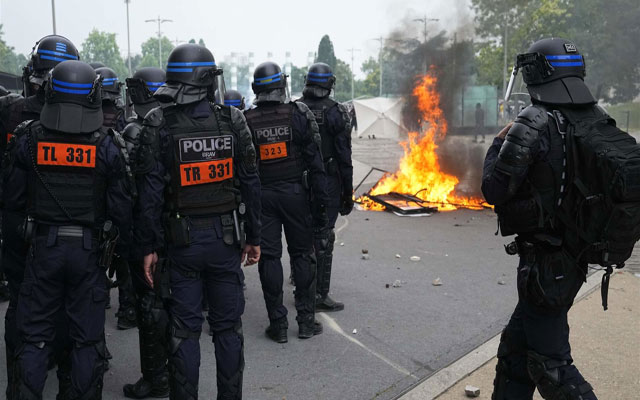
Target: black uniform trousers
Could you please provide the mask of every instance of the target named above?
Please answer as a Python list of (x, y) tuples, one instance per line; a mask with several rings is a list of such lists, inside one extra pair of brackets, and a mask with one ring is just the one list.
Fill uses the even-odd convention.
[(281, 262), (282, 252), (282, 231), (283, 227), (296, 284), (295, 299), (295, 306), (299, 317), (307, 315), (313, 315), (315, 311), (315, 264), (312, 257), (313, 253), (313, 220), (310, 209), (309, 195), (307, 190), (299, 183), (280, 182), (276, 184), (262, 184), (262, 216), (261, 257), (259, 263), (259, 273), (269, 319), (274, 321), (287, 316), (287, 310), (283, 303), (283, 267)]
[[(15, 350), (20, 342), (16, 318), (16, 312), (20, 290), (24, 277), (28, 246), (18, 228), (24, 223), (25, 217), (22, 213), (18, 213), (4, 210), (2, 214), (2, 230), (3, 234), (2, 255), (2, 262), (5, 275), (8, 284), (10, 297), (5, 316), (5, 330), (4, 335), (8, 376), (7, 383), (7, 397), (11, 400), (9, 387), (13, 379), (15, 355)], [(61, 380), (68, 381), (71, 366), (69, 356), (70, 342), (68, 330), (68, 320), (62, 308), (55, 319), (56, 329), (57, 334), (52, 345), (55, 361), (58, 365), (58, 375)]]
[[(521, 297), (502, 335), (498, 355), (499, 362), (497, 372), (496, 383), (501, 379), (500, 375), (504, 374), (503, 389), (494, 388), (494, 400), (519, 400), (532, 399), (536, 386), (530, 375), (528, 352), (534, 352), (541, 356), (550, 360), (549, 366), (559, 365), (558, 370), (558, 385), (572, 385), (579, 388), (587, 382), (572, 363), (567, 316), (570, 306), (554, 309), (550, 309), (535, 305), (522, 296), (521, 291)], [(595, 394), (591, 391), (582, 395), (582, 400), (596, 400)], [(521, 257), (519, 271), (523, 268), (525, 261)], [(523, 284), (521, 274), (518, 278), (520, 288)], [(578, 282), (578, 287), (582, 284)]]
[[(169, 310), (171, 321), (169, 344), (169, 366), (171, 378), (171, 399), (197, 398), (197, 389), (199, 380), (200, 352), (199, 338), (204, 320), (202, 313), (202, 303), (203, 293), (207, 296), (209, 304), (208, 318), (212, 328), (217, 370), (218, 398), (231, 399), (241, 399), (242, 373), (244, 367), (243, 342), (241, 319), (245, 305), (243, 289), (244, 276), (240, 265), (241, 251), (237, 243), (230, 245), (223, 242), (223, 230), (220, 217), (210, 218), (190, 221), (190, 246), (168, 246), (168, 255), (171, 285), (171, 299), (169, 303)], [(209, 226), (202, 227), (201, 222), (207, 220), (212, 221)]]
[(88, 228), (84, 229), (83, 237), (57, 236), (57, 226), (46, 227), (42, 225), (32, 240), (28, 253), (26, 269), (17, 304), (17, 325), (22, 343), (17, 350), (17, 363), (23, 384), (34, 394), (41, 394), (44, 387), (51, 346), (56, 336), (56, 319), (60, 310), (64, 308), (68, 321), (69, 336), (73, 344), (70, 351), (72, 391), (79, 397), (89, 392), (101, 392), (105, 355), (104, 330), (107, 295), (105, 271), (98, 266), (98, 243)]

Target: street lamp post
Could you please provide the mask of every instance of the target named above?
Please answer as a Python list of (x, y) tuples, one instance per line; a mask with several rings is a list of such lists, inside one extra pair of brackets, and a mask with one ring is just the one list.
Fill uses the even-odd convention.
[(352, 102), (354, 99), (354, 92), (355, 94), (354, 85), (354, 52), (358, 51), (362, 51), (359, 49), (352, 48), (348, 50), (351, 52), (351, 92)]
[(158, 15), (157, 19), (153, 19), (145, 20), (145, 22), (157, 22), (158, 26), (158, 32), (157, 30), (158, 38), (158, 52), (159, 56), (158, 59), (159, 63), (159, 67), (162, 68), (162, 46), (161, 42), (162, 38), (161, 24), (167, 22), (173, 22), (173, 20), (167, 19), (162, 19)]
[(128, 55), (128, 65), (129, 75), (131, 78), (132, 74), (131, 60), (130, 41), (130, 32), (129, 11), (129, 6), (130, 0), (125, 0), (127, 17), (127, 35)]
[(379, 59), (380, 80), (379, 85), (379, 97), (382, 97), (383, 89), (383, 76), (382, 57), (382, 53), (385, 39), (383, 37), (379, 37), (379, 38), (372, 39), (380, 42)]
[(56, 35), (57, 33), (56, 25), (55, 6), (55, 0), (53, 0), (51, 1), (52, 5), (52, 18), (53, 30), (53, 34)]
[(427, 49), (426, 47), (428, 30), (427, 32), (427, 23), (430, 22), (435, 22), (439, 21), (439, 19), (433, 18), (427, 18), (427, 14), (422, 18), (418, 18), (413, 20), (416, 22), (422, 22), (423, 24), (423, 42), (425, 47), (424, 50), (424, 67), (425, 75), (428, 71), (427, 58)]

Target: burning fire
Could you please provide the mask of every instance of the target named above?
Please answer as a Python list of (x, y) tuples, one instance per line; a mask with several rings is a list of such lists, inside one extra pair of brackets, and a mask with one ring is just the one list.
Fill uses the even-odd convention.
[[(440, 96), (436, 89), (437, 79), (434, 72), (430, 71), (427, 75), (423, 76), (413, 91), (413, 95), (417, 100), (424, 131), (422, 135), (417, 132), (409, 132), (408, 141), (400, 143), (404, 149), (404, 154), (399, 163), (399, 168), (397, 172), (385, 176), (367, 193), (374, 196), (393, 192), (414, 195), (443, 211), (454, 210), (460, 207), (478, 209), (482, 208), (483, 199), (462, 197), (455, 194), (455, 189), (460, 180), (455, 176), (444, 173), (441, 169), (436, 151), (439, 143), (446, 137), (447, 129), (447, 123), (440, 105)], [(385, 210), (383, 206), (371, 200), (365, 195), (358, 199), (364, 209), (379, 211)]]

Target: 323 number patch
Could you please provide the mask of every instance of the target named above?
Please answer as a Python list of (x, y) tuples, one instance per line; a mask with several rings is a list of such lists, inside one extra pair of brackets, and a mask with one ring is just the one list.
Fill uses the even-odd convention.
[(260, 145), (260, 160), (270, 160), (282, 158), (287, 157), (287, 148), (285, 142), (279, 142), (277, 143)]
[(233, 166), (231, 157), (226, 159), (204, 162), (184, 164), (180, 164), (181, 176), (181, 186), (187, 186), (203, 184), (217, 182), (229, 179), (233, 177)]
[(67, 166), (74, 167), (95, 168), (96, 146), (92, 145), (85, 145), (62, 143), (55, 143), (39, 142), (37, 152), (37, 161), (38, 165)]

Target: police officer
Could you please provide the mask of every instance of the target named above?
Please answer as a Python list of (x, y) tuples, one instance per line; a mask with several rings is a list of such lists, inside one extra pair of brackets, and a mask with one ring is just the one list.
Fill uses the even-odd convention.
[[(176, 103), (168, 107), (152, 109), (145, 118), (139, 157), (142, 165), (137, 172), (146, 176), (139, 190), (141, 209), (136, 217), (136, 242), (140, 244), (144, 257), (145, 277), (153, 286), (160, 285), (160, 279), (154, 279), (152, 273), (157, 262), (156, 250), (160, 249), (165, 236), (167, 261), (163, 267), (169, 269), (171, 290), (169, 347), (170, 398), (185, 400), (198, 398), (200, 354), (199, 339), (203, 322), (202, 309), (203, 286), (210, 306), (208, 318), (212, 323), (217, 367), (218, 399), (241, 399), (244, 363), (241, 315), (244, 310), (242, 261), (246, 256), (248, 264), (256, 263), (260, 256), (260, 184), (256, 169), (255, 151), (242, 112), (232, 107), (216, 105), (224, 100), (214, 97), (216, 89), (223, 93), (222, 71), (217, 68), (212, 53), (204, 47), (194, 44), (184, 44), (173, 49), (168, 58), (166, 83), (156, 91), (156, 96), (162, 103)], [(243, 226), (246, 231), (246, 245), (243, 236)]]
[(102, 94), (102, 106), (104, 117), (104, 125), (109, 128), (113, 128), (120, 132), (123, 130), (126, 124), (126, 120), (124, 114), (124, 104), (121, 91), (123, 84), (119, 80), (118, 76), (111, 68), (105, 67), (101, 67), (94, 70), (103, 78)]
[[(39, 40), (33, 48), (29, 62), (23, 70), (23, 96), (11, 94), (0, 99), (0, 119), (2, 126), (0, 133), (0, 149), (4, 155), (8, 139), (12, 137), (17, 125), (26, 120), (39, 120), (45, 97), (44, 86), (49, 78), (49, 71), (62, 61), (79, 59), (78, 51), (71, 41), (59, 35), (48, 35)], [(11, 190), (3, 190), (2, 229), (3, 235), (2, 264), (9, 285), (10, 300), (5, 317), (5, 338), (8, 384), (13, 380), (13, 365), (15, 358), (13, 354), (18, 342), (16, 322), (16, 308), (20, 286), (23, 280), (27, 255), (27, 246), (17, 230), (23, 224), (25, 216), (23, 207), (11, 207), (13, 198), (16, 194), (12, 186), (7, 184), (4, 178), (2, 186)], [(60, 383), (60, 392), (65, 392), (64, 388), (70, 384), (68, 372), (70, 368), (68, 356), (63, 351), (68, 333), (64, 331), (57, 336), (55, 345), (56, 359), (59, 365), (58, 376)], [(66, 329), (67, 324), (61, 311), (57, 330)], [(9, 390), (8, 386), (7, 391), (9, 400)]]
[[(545, 399), (597, 399), (591, 387), (572, 363), (567, 313), (586, 275), (587, 266), (584, 262), (577, 263), (562, 243), (562, 225), (553, 221), (554, 213), (561, 203), (566, 185), (564, 134), (567, 130), (567, 121), (563, 114), (562, 109), (590, 111), (596, 107), (596, 101), (584, 83), (585, 69), (584, 59), (573, 42), (557, 38), (540, 40), (532, 45), (526, 54), (517, 55), (517, 68), (521, 69), (533, 103), (520, 113), (514, 122), (503, 129), (494, 140), (485, 159), (482, 187), (484, 195), (488, 202), (495, 205), (503, 235), (517, 233), (516, 241), (512, 246), (519, 254), (518, 280), (519, 302), (501, 337), (492, 400), (531, 399), (536, 388)], [(563, 276), (549, 276), (555, 271), (567, 271)]]
[(241, 93), (236, 90), (227, 90), (224, 95), (224, 101), (225, 105), (232, 106), (237, 108), (242, 111), (245, 110), (245, 98)]
[[(133, 285), (135, 292), (135, 302), (138, 325), (140, 352), (140, 361), (142, 376), (136, 383), (124, 385), (123, 390), (126, 397), (140, 399), (150, 397), (166, 397), (169, 393), (168, 373), (167, 368), (166, 329), (168, 321), (168, 316), (161, 297), (157, 295), (152, 286), (145, 280), (142, 262), (143, 256), (140, 246), (133, 244), (130, 253), (129, 263)], [(161, 68), (147, 67), (139, 69), (132, 77), (126, 80), (128, 96), (136, 116), (130, 120), (123, 132), (123, 136), (126, 142), (129, 161), (133, 174), (136, 175), (137, 158), (140, 141), (140, 136), (145, 115), (160, 104), (153, 96), (166, 79), (165, 73)], [(140, 212), (141, 206), (137, 198), (134, 204), (134, 213)], [(138, 174), (137, 181), (144, 179), (144, 175)]]
[(283, 303), (283, 269), (281, 261), (282, 251), (282, 228), (284, 227), (292, 267), (296, 280), (295, 302), (299, 330), (298, 337), (302, 339), (310, 338), (322, 332), (322, 325), (315, 321), (315, 283), (316, 277), (313, 250), (313, 225), (309, 191), (313, 195), (316, 208), (313, 213), (317, 226), (323, 227), (327, 224), (326, 207), (327, 202), (326, 185), (326, 176), (323, 168), (318, 127), (310, 110), (302, 103), (287, 103), (286, 78), (278, 65), (272, 62), (264, 62), (255, 69), (252, 87), (257, 97), (257, 107), (245, 113), (259, 156), (259, 173), (262, 186), (262, 257), (259, 263), (260, 278), (270, 324), (266, 331), (267, 337), (279, 343), (287, 342), (287, 309)]
[(327, 208), (329, 222), (326, 229), (315, 229), (314, 236), (315, 251), (317, 263), (316, 309), (322, 311), (339, 311), (344, 309), (344, 304), (333, 300), (329, 294), (335, 236), (334, 229), (338, 214), (347, 215), (352, 211), (354, 203), (352, 195), (353, 189), (353, 170), (351, 156), (351, 129), (349, 113), (345, 107), (330, 97), (336, 79), (330, 66), (324, 63), (316, 63), (311, 65), (305, 79), (305, 86), (303, 90), (303, 96), (299, 101), (307, 105), (314, 115), (320, 131), (322, 155), (327, 176), (327, 190), (329, 197)]
[[(54, 336), (56, 311), (64, 307), (69, 321), (69, 334), (73, 344), (71, 351), (72, 371), (71, 387), (58, 397), (64, 399), (101, 399), (104, 359), (104, 307), (106, 299), (105, 270), (115, 244), (120, 255), (126, 256), (131, 208), (131, 200), (125, 180), (125, 168), (120, 149), (124, 142), (116, 133), (103, 128), (100, 92), (100, 79), (88, 64), (77, 61), (65, 61), (53, 69), (45, 91), (45, 101), (40, 122), (26, 122), (16, 132), (15, 148), (10, 151), (6, 181), (15, 193), (5, 206), (15, 209), (23, 208), (28, 216), (23, 226), (23, 237), (31, 243), (17, 309), (17, 321), (21, 342), (16, 351), (16, 374), (12, 386), (15, 399), (41, 399), (46, 376), (48, 360)], [(122, 242), (118, 242), (118, 231)]]

